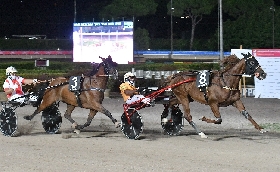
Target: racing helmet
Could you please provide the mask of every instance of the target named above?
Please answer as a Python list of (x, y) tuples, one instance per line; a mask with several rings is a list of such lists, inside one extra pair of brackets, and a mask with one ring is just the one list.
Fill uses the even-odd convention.
[(132, 81), (128, 78), (132, 77), (136, 77), (135, 76), (132, 72), (127, 72), (124, 76), (124, 82), (128, 82), (132, 85), (134, 85), (134, 81)]
[(6, 69), (6, 75), (8, 76), (12, 74), (10, 73), (13, 73), (18, 72), (15, 67), (11, 66)]

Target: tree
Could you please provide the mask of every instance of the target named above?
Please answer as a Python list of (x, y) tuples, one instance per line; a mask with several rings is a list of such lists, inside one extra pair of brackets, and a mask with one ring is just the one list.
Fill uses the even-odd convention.
[[(153, 1), (155, 0), (140, 0), (142, 1), (136, 0), (112, 0), (114, 1), (110, 4), (106, 6), (100, 11), (99, 16), (102, 18), (109, 19), (113, 18), (119, 20), (117, 19), (132, 18), (136, 18), (142, 16), (150, 15), (155, 13), (158, 4)], [(142, 49), (146, 49), (149, 48), (149, 34), (147, 30), (139, 28), (140, 29), (135, 30), (134, 36), (135, 44), (134, 48), (138, 50)]]
[(134, 35), (135, 33), (134, 49), (137, 50), (147, 50), (149, 48), (149, 44), (150, 40), (148, 31), (145, 29), (139, 28), (135, 30)]
[[(273, 11), (270, 10), (270, 8), (273, 4), (273, 0), (256, 0), (252, 3), (251, 1), (235, 0), (228, 0), (223, 2), (223, 11), (230, 16), (228, 18), (224, 23), (224, 45), (225, 49), (237, 48), (241, 45), (246, 48), (272, 48), (272, 27), (273, 23), (272, 19)], [(278, 19), (275, 14), (275, 20), (279, 20)], [(276, 34), (274, 38), (277, 38)]]
[(144, 16), (149, 14), (153, 14), (156, 12), (157, 4), (153, 1), (155, 0), (140, 0), (142, 1), (136, 0), (113, 0), (113, 2), (102, 9), (99, 14), (100, 18), (110, 19), (113, 18), (117, 18), (115, 19), (122, 18), (130, 18), (134, 17), (135, 18), (140, 16)]
[(187, 17), (191, 19), (191, 36), (189, 49), (192, 51), (195, 32), (196, 25), (203, 19), (203, 15), (207, 15), (210, 14), (214, 7), (216, 6), (217, 2), (218, 1), (212, 0), (174, 0), (172, 6), (174, 9), (175, 10), (171, 10), (171, 1), (167, 4), (168, 14), (172, 15), (171, 14), (177, 17), (183, 17), (181, 16)]

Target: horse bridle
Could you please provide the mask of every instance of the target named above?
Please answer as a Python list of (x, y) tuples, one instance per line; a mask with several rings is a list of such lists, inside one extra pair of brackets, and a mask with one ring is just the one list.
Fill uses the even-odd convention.
[(245, 62), (245, 74), (248, 75), (253, 75), (257, 69), (261, 67), (256, 59), (252, 56), (244, 56)]
[(112, 74), (109, 74), (111, 69), (113, 68), (111, 67), (107, 67), (110, 65), (104, 62), (102, 65), (104, 65), (105, 73), (104, 75), (99, 75), (97, 76), (104, 77), (109, 77), (113, 76), (113, 79), (117, 79), (118, 77), (118, 73), (117, 69), (115, 69), (114, 74), (110, 75)]
[[(247, 55), (242, 53), (243, 57), (244, 55), (245, 65), (245, 73), (241, 74), (231, 74), (231, 76), (236, 76), (249, 75), (253, 75), (256, 71), (257, 69), (261, 67), (256, 59), (252, 56), (251, 56), (249, 52), (249, 55)], [(222, 78), (223, 76), (223, 72), (221, 76)], [(230, 75), (225, 75), (228, 76)]]

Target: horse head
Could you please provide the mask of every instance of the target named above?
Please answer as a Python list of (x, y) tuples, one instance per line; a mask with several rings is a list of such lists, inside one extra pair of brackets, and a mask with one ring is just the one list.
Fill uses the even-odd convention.
[(109, 54), (108, 58), (103, 58), (99, 56), (99, 58), (103, 59), (102, 60), (102, 63), (100, 64), (104, 65), (105, 75), (109, 76), (110, 77), (114, 77), (112, 78), (117, 79), (118, 75), (118, 73), (117, 68), (116, 70), (118, 64), (112, 60), (111, 56)]
[(244, 55), (245, 63), (245, 74), (249, 75), (253, 75), (253, 74), (260, 80), (261, 80), (265, 79), (267, 74), (264, 71), (259, 64), (259, 62), (254, 58), (256, 57), (252, 56), (248, 51), (248, 54), (244, 54), (242, 53), (243, 57)]
[(115, 79), (117, 79), (118, 75), (117, 68), (116, 70), (117, 64), (117, 63), (113, 61), (112, 60), (111, 56), (108, 56), (108, 58), (103, 58), (99, 56), (99, 57), (102, 61), (102, 62), (98, 64), (96, 63), (92, 63), (93, 69), (89, 74), (91, 76), (95, 75), (99, 76), (112, 77)]

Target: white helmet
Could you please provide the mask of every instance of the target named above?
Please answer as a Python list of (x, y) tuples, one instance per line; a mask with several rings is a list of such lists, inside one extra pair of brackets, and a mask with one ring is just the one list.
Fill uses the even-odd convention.
[(124, 76), (124, 82), (125, 82), (129, 80), (129, 77), (135, 77), (135, 75), (131, 72), (127, 72)]
[(18, 72), (15, 67), (11, 66), (7, 68), (6, 71), (6, 75), (8, 76), (12, 73)]
[(127, 72), (124, 76), (124, 82), (128, 82), (132, 85), (134, 85), (134, 81), (130, 81), (129, 77), (135, 77), (135, 75), (131, 72)]

